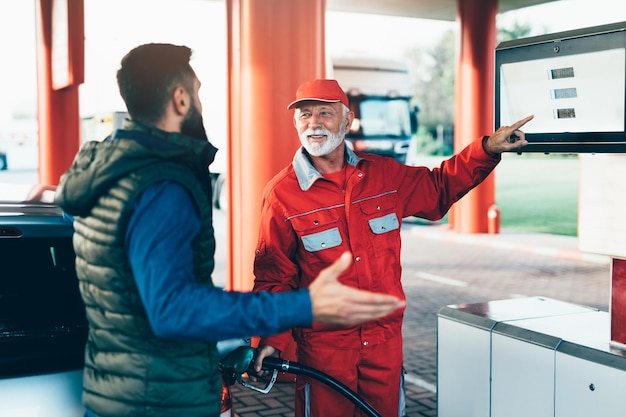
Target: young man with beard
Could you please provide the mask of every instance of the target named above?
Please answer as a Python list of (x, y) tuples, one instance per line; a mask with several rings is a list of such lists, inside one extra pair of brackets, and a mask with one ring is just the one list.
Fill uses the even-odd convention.
[[(500, 160), (500, 153), (520, 148), (527, 143), (520, 129), (532, 116), (479, 139), (434, 169), (405, 166), (388, 157), (354, 152), (344, 145), (344, 137), (354, 118), (345, 93), (335, 80), (318, 79), (302, 83), (288, 109), (294, 109), (294, 124), (302, 145), (291, 163), (272, 179), (264, 189), (260, 231), (255, 260), (255, 290), (278, 292), (309, 287), (319, 271), (329, 265), (342, 252), (351, 251), (354, 262), (340, 278), (341, 283), (357, 288), (405, 298), (401, 282), (400, 247), (400, 226), (403, 217), (412, 216), (433, 220), (443, 217), (451, 205), (486, 178)], [(297, 361), (333, 376), (348, 386), (386, 417), (403, 416), (402, 333), (403, 309), (373, 322), (339, 328), (316, 323), (312, 328), (297, 327), (288, 333), (262, 338), (255, 368), (260, 374), (262, 358), (283, 352), (293, 336), (297, 344)], [(305, 376), (296, 380), (296, 417), (344, 417), (361, 415), (350, 401), (318, 381)]]
[(314, 321), (331, 325), (348, 325), (383, 316), (405, 306), (398, 297), (359, 291), (337, 283), (337, 277), (350, 263), (350, 256), (344, 255), (321, 273), (308, 290), (298, 290), (282, 294), (226, 292), (214, 286), (211, 277), (214, 267), (215, 239), (212, 222), (211, 185), (208, 168), (217, 150), (208, 142), (201, 115), (202, 109), (198, 94), (200, 83), (190, 65), (191, 49), (168, 44), (146, 44), (131, 50), (122, 60), (116, 79), (130, 118), (105, 141), (87, 143), (78, 153), (71, 168), (62, 177), (55, 197), (63, 210), (74, 217), (76, 265), (89, 326), (83, 381), (83, 399), (88, 416), (109, 417), (140, 416), (164, 417), (169, 416), (219, 416), (221, 387), (215, 341), (258, 334), (269, 335), (295, 327), (310, 327)]

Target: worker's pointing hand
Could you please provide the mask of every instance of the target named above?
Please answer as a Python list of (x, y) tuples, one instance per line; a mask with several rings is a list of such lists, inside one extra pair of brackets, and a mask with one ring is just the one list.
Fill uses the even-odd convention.
[(528, 144), (524, 132), (520, 130), (521, 127), (534, 118), (534, 116), (530, 115), (514, 123), (510, 126), (502, 126), (494, 133), (489, 137), (485, 143), (485, 149), (489, 152), (495, 154), (499, 154), (503, 152), (519, 149)]
[(313, 321), (331, 325), (353, 325), (388, 315), (394, 311), (405, 306), (405, 302), (394, 296), (364, 291), (343, 285), (338, 281), (338, 277), (349, 267), (353, 259), (349, 252), (345, 252), (342, 256), (331, 265), (320, 272), (309, 288), (313, 310)]

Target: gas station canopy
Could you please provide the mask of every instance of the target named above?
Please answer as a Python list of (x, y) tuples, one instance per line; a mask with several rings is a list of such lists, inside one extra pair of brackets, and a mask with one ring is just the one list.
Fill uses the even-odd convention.
[[(385, 1), (377, 0), (327, 0), (327, 10), (346, 12), (366, 13), (375, 14), (439, 20), (448, 21), (454, 21), (457, 16), (457, 0), (389, 0)], [(500, 0), (498, 4), (498, 10), (500, 13), (537, 5), (547, 3), (556, 0)]]

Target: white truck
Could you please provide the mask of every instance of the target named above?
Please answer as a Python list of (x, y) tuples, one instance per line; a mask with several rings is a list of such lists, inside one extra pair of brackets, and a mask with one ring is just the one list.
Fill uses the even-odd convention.
[(417, 114), (418, 109), (412, 102), (414, 91), (407, 67), (404, 62), (398, 60), (360, 55), (342, 55), (330, 57), (331, 67), (327, 71), (327, 77), (336, 79), (348, 95), (351, 109), (355, 114), (355, 120), (346, 136), (349, 145), (355, 150), (391, 156), (404, 164), (412, 135), (416, 133), (418, 125)]

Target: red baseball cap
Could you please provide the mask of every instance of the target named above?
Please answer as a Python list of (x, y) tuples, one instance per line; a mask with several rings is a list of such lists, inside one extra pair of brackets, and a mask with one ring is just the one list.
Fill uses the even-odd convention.
[(298, 103), (305, 101), (338, 102), (342, 102), (347, 107), (349, 107), (349, 102), (347, 96), (336, 80), (332, 79), (314, 79), (301, 84), (298, 88), (296, 94), (296, 100), (292, 102), (288, 105), (288, 110), (296, 107)]

